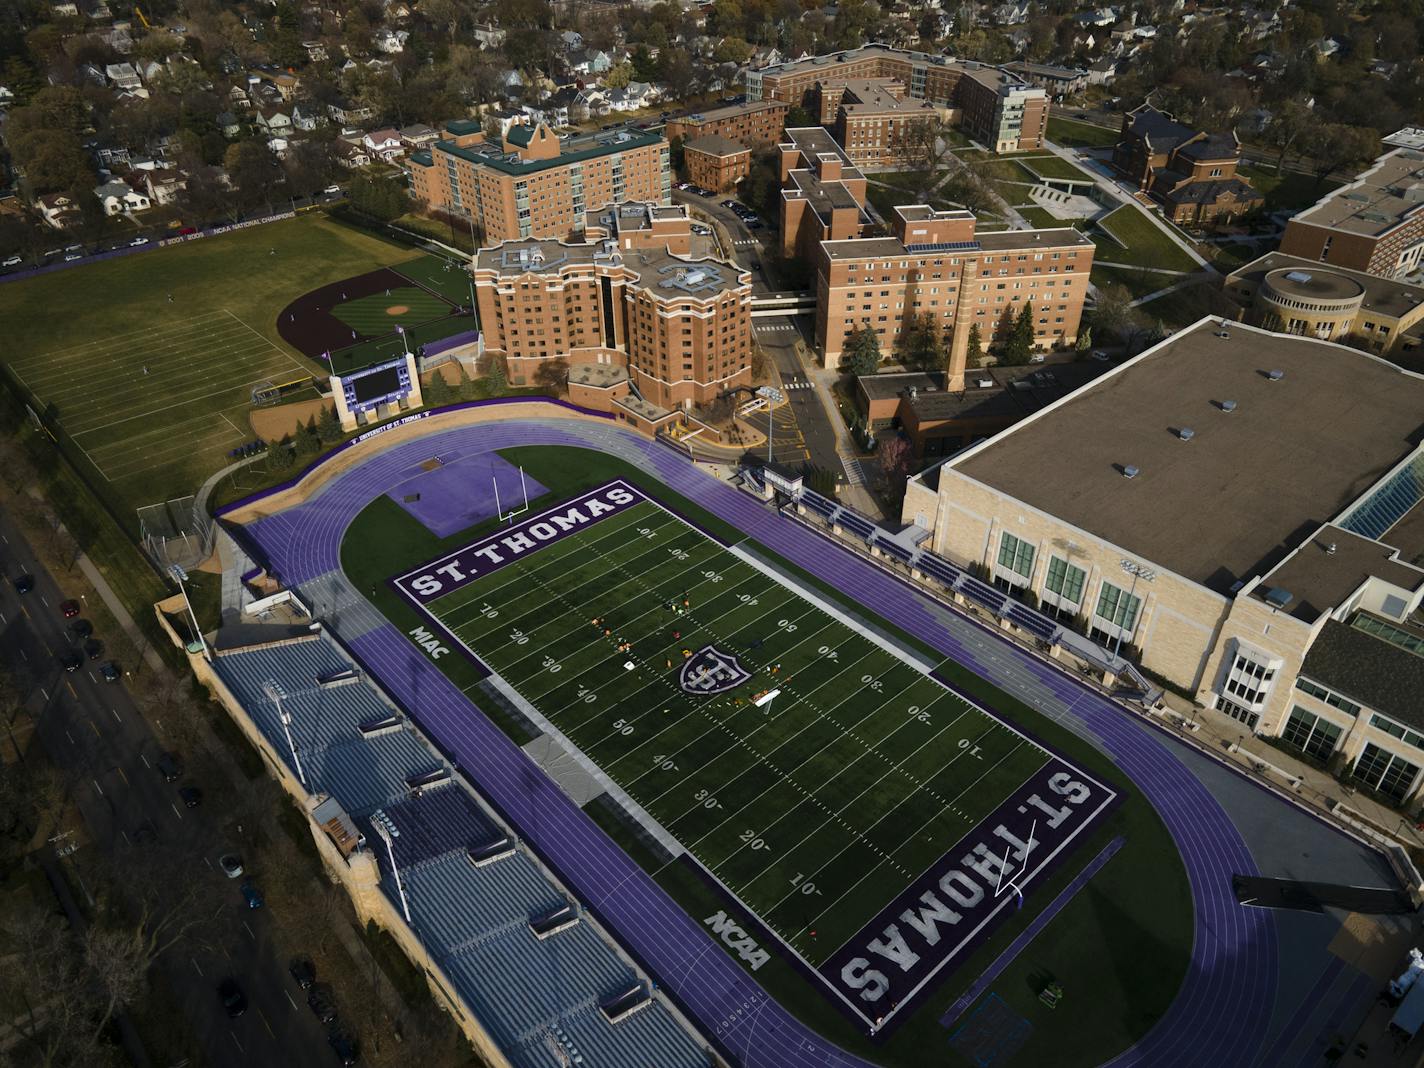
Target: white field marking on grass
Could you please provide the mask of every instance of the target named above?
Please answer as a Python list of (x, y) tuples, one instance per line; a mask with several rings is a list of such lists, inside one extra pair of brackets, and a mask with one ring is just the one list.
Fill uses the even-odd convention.
[(223, 309), (229, 316), (247, 329), (256, 337), (262, 340), (279, 352), (295, 367), (303, 373), (311, 374), (310, 370), (289, 354), (284, 352), (269, 339), (227, 309)]
[(96, 447), (95, 453), (106, 457), (110, 448), (120, 449), (118, 460), (104, 460), (107, 476), (113, 481), (165, 466), (185, 455), (197, 455), (205, 451), (220, 450), (227, 443), (249, 439), (252, 435), (239, 432), (229, 426), (219, 425), (200, 435), (193, 435), (164, 447), (143, 449), (118, 443), (111, 447)]
[[(965, 704), (961, 713), (932, 737), (924, 742), (895, 765), (889, 767), (863, 789), (845, 802), (834, 814), (833, 819), (843, 828), (849, 827), (842, 818), (847, 809), (858, 801), (892, 774), (898, 770), (900, 765), (907, 761), (924, 749), (928, 744), (962, 719), (971, 710)], [(802, 835), (799, 842), (790, 849), (783, 857), (770, 860), (766, 865), (744, 883), (738, 892), (739, 894), (751, 886), (776, 864), (789, 860), (795, 855), (817, 834), (826, 826), (829, 821), (824, 822)], [(892, 808), (891, 813), (914, 798), (924, 784), (920, 784), (913, 789)], [(784, 819), (791, 815), (789, 810), (759, 831), (760, 835), (765, 836)], [(956, 815), (972, 826), (981, 821), (983, 816), (975, 818), (953, 809)], [(947, 768), (953, 765), (970, 747), (958, 751), (945, 766)], [(733, 853), (726, 858), (727, 863), (745, 847), (740, 845)], [(846, 765), (840, 770), (845, 770), (868, 754), (862, 753), (860, 757)], [(880, 820), (866, 828), (866, 834), (885, 819), (882, 815)], [(902, 842), (900, 846), (892, 847), (890, 851), (891, 856), (906, 843)], [(906, 727), (911, 721), (906, 720), (896, 730)], [(908, 776), (912, 782), (920, 782), (913, 776)], [(946, 810), (942, 809), (936, 813), (936, 818)]]
[(44, 363), (71, 358), (88, 359), (91, 354), (89, 350), (116, 342), (144, 336), (159, 336), (166, 332), (180, 330), (222, 316), (222, 311), (217, 310), (181, 320), (172, 320), (118, 334), (108, 333), (88, 341), (28, 355), (17, 361), (22, 364)]
[(91, 456), (106, 457), (106, 462), (112, 466), (122, 466), (132, 458), (147, 459), (169, 452), (194, 447), (194, 442), (210, 437), (215, 433), (229, 438), (233, 431), (221, 424), (212, 427), (212, 417), (206, 413), (173, 424), (137, 434), (130, 438), (92, 445)]
[[(260, 352), (235, 354), (225, 351), (209, 352), (211, 360), (193, 367), (190, 374), (164, 379), (160, 376), (151, 387), (140, 379), (131, 390), (115, 389), (98, 401), (80, 400), (89, 410), (86, 419), (71, 434), (85, 434), (112, 428), (154, 413), (188, 405), (195, 401), (230, 392), (248, 392), (253, 382), (272, 377), (280, 366), (272, 349)], [(135, 401), (145, 399), (166, 403), (134, 411)], [(222, 387), (215, 391), (209, 389), (217, 380)]]
[[(26, 364), (27, 368), (39, 368), (39, 373), (30, 376), (35, 381), (46, 382), (52, 379), (72, 382), (76, 373), (92, 369), (99, 364), (125, 365), (147, 363), (152, 367), (178, 364), (190, 346), (207, 342), (235, 343), (239, 340), (248, 344), (252, 339), (236, 324), (232, 324), (226, 319), (218, 319), (210, 323), (184, 324), (181, 332), (174, 330), (161, 336), (116, 344), (108, 338), (96, 343), (105, 346), (73, 357), (43, 360)], [(69, 364), (79, 360), (83, 366), (76, 368)]]
[(252, 430), (245, 431), (232, 422), (225, 412), (220, 412), (219, 415), (223, 420), (243, 437), (254, 436)]
[(93, 457), (82, 444), (76, 440), (72, 442), (84, 453), (85, 457), (93, 468), (107, 481), (112, 482), (112, 479), (105, 474), (103, 468), (95, 461)]
[[(803, 927), (810, 928), (817, 924), (842, 900), (856, 889), (862, 883), (880, 869), (881, 865), (876, 865), (868, 871), (850, 887), (835, 899), (827, 904), (824, 909), (809, 920)], [(933, 823), (943, 813), (937, 812), (914, 830), (895, 851), (902, 849), (918, 838), (922, 831)], [(998, 761), (981, 775), (980, 779), (994, 770), (1012, 755), (1022, 749), (1026, 740), (1021, 740)], [(821, 868), (806, 877), (812, 879), (832, 863), (845, 850), (842, 850), (823, 864)], [(777, 908), (792, 896), (789, 892), (768, 909), (768, 914)], [(838, 945), (822, 959), (829, 959), (842, 947)], [(856, 932), (854, 930), (847, 939), (855, 937)]]

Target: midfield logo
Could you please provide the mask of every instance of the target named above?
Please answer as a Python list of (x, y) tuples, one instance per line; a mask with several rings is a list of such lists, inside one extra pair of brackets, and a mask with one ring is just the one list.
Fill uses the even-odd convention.
[(741, 666), (735, 656), (721, 652), (709, 644), (683, 662), (678, 682), (684, 691), (696, 695), (716, 695), (730, 690), (750, 679), (750, 673)]

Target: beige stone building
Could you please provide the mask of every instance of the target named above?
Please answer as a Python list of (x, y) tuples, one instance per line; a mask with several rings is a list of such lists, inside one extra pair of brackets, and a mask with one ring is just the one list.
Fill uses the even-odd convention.
[(709, 401), (751, 381), (750, 276), (731, 263), (689, 256), (690, 220), (684, 207), (630, 203), (600, 213), (585, 230), (589, 239), (581, 243), (523, 240), (479, 250), (472, 268), (477, 310), (486, 352), (504, 356), (512, 384), (536, 382), (540, 366), (556, 359), (568, 362), (571, 388), (583, 399), (605, 397), (610, 409), (638, 416), (640, 426)]
[(1285, 332), (1351, 343), (1415, 368), (1424, 340), (1424, 287), (1273, 251), (1237, 269), (1225, 279), (1225, 293), (1242, 304), (1247, 322)]
[(1424, 775), (1424, 445), (1424, 378), (1356, 349), (1204, 319), (1021, 422), (909, 480), (903, 518), (932, 530), (931, 549), (957, 563), (982, 565), (996, 586), (1037, 602), (1105, 643), (1139, 648), (1143, 667), (1241, 723), (1241, 731), (1271, 736), (1396, 804), (1417, 796)]
[(976, 217), (966, 209), (936, 210), (923, 205), (905, 205), (895, 208), (891, 236), (823, 241), (816, 262), (816, 338), (827, 369), (839, 366), (845, 341), (852, 331), (869, 325), (879, 333), (882, 353), (890, 354), (914, 315), (930, 315), (940, 322), (951, 357), (950, 390), (962, 390), (970, 328), (977, 324), (985, 349), (1006, 332), (1025, 302), (1033, 305), (1036, 343), (1043, 348), (1076, 341), (1096, 246), (1076, 228), (976, 233)]
[(671, 194), (669, 147), (662, 135), (622, 129), (562, 140), (546, 123), (512, 125), (499, 145), (473, 136), (437, 141), (428, 152), (414, 152), (408, 159), (412, 196), (423, 210), (469, 218), (487, 243), (534, 237), (566, 238), (579, 231), (586, 213), (625, 201), (669, 201)]

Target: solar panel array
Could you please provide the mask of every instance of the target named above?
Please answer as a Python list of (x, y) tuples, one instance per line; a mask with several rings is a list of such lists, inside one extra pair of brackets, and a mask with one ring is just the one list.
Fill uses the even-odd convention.
[[(710, 1055), (659, 1000), (613, 1024), (599, 1007), (641, 981), (635, 972), (591, 924), (582, 921), (539, 940), (529, 921), (570, 903), (527, 854), (518, 850), (478, 868), (469, 860), (468, 850), (505, 834), (461, 785), (453, 781), (413, 793), (405, 780), (440, 769), (444, 762), (413, 728), (364, 737), (359, 725), (399, 714), (367, 683), (323, 688), (316, 680), (353, 667), (343, 651), (324, 635), (298, 643), (225, 652), (216, 658), (214, 668), (279, 755), (295, 770), (275, 700), (266, 691), (275, 683), (311, 793), (327, 792), (369, 831), (369, 814), (380, 807), (399, 833), (390, 838), (417, 936), (443, 969), (459, 995), (518, 1068), (611, 1065), (708, 1068)], [(383, 870), (382, 888), (393, 902), (399, 895), (383, 843), (373, 850)]]

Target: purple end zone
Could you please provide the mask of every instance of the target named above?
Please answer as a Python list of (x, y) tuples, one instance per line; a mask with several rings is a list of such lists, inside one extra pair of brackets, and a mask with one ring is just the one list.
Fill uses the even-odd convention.
[(521, 476), (521, 471), (491, 451), (455, 458), (429, 471), (420, 471), (394, 487), (387, 495), (438, 537), (445, 538), (497, 514), (496, 487), (498, 494), (498, 508), (506, 512), (523, 507), (525, 498), (534, 499), (545, 493), (547, 489), (527, 474)]

